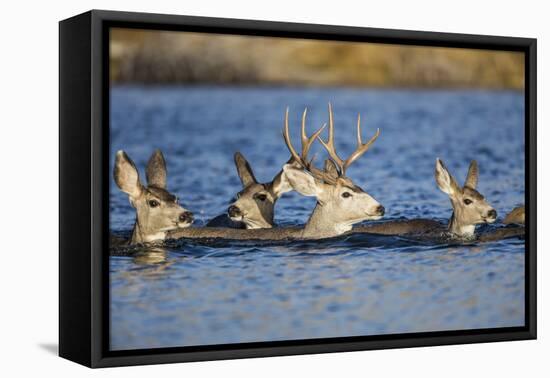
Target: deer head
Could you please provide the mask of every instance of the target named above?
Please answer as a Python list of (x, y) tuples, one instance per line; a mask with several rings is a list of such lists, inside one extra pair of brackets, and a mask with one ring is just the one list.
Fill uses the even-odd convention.
[(243, 222), (247, 229), (269, 228), (273, 227), (274, 221), (274, 207), (276, 202), (282, 194), (292, 190), (284, 175), (282, 170), (274, 177), (273, 181), (266, 183), (258, 183), (250, 165), (241, 153), (237, 152), (234, 156), (235, 163), (243, 188), (237, 195), (235, 200), (228, 208), (228, 216), (234, 221)]
[[(300, 168), (288, 164), (283, 167), (287, 179), (292, 188), (303, 195), (316, 197), (317, 204), (304, 230), (304, 237), (332, 237), (351, 230), (353, 225), (362, 221), (379, 219), (384, 215), (385, 209), (372, 197), (345, 175), (347, 168), (368, 150), (370, 146), (377, 138), (379, 134), (379, 130), (367, 143), (363, 143), (361, 138), (360, 117), (358, 117), (357, 128), (357, 148), (345, 161), (337, 155), (334, 144), (334, 126), (332, 108), (329, 103), (329, 134), (327, 143), (319, 137), (326, 125), (325, 125), (310, 137), (307, 136), (305, 128), (307, 109), (303, 112), (301, 134), (302, 150), (300, 156), (292, 145), (289, 134), (288, 115), (288, 108), (285, 117), (285, 122), (283, 135), (287, 146), (293, 158)], [(313, 160), (308, 160), (307, 155), (314, 140), (318, 138), (329, 154), (332, 160), (326, 160), (324, 170), (317, 169), (313, 164)]]
[(496, 220), (497, 212), (476, 189), (478, 178), (478, 166), (475, 160), (471, 162), (465, 184), (461, 187), (447, 169), (442, 161), (436, 158), (435, 176), (436, 182), (440, 190), (447, 194), (450, 198), (453, 209), (453, 214), (449, 223), (449, 231), (458, 236), (463, 237), (473, 237), (475, 230), (475, 225), (485, 223), (492, 223)]
[(131, 204), (136, 210), (136, 220), (132, 236), (131, 244), (149, 242), (164, 239), (167, 231), (190, 226), (193, 221), (193, 214), (179, 205), (177, 197), (166, 190), (167, 171), (164, 158), (160, 150), (156, 150), (151, 157), (146, 167), (147, 188), (141, 184), (138, 171), (134, 163), (123, 150), (117, 152), (114, 169), (114, 179), (120, 190), (128, 195)]

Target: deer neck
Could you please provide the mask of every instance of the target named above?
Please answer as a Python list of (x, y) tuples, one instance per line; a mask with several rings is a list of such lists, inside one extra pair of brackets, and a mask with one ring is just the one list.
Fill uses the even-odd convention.
[(154, 241), (159, 240), (164, 240), (166, 234), (163, 230), (155, 234), (148, 234), (143, 231), (142, 227), (140, 227), (139, 221), (137, 218), (133, 230), (131, 239), (131, 243), (134, 244), (145, 243)]
[(271, 215), (267, 217), (269, 219), (262, 218), (261, 220), (255, 221), (252, 224), (249, 220), (245, 227), (248, 229), (268, 229), (273, 227), (274, 225), (273, 212)]
[(352, 224), (338, 224), (333, 221), (333, 217), (330, 215), (335, 213), (328, 205), (324, 205), (319, 202), (317, 202), (316, 206), (304, 228), (303, 233), (303, 238), (324, 238), (335, 237), (351, 230), (352, 228)]
[(475, 225), (471, 224), (468, 224), (461, 219), (460, 214), (455, 211), (453, 211), (448, 227), (448, 231), (460, 237), (466, 238), (470, 238), (474, 237), (475, 231)]

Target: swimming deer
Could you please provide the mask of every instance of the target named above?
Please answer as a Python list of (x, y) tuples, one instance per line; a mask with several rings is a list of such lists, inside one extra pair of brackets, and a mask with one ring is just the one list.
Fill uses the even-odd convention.
[[(227, 208), (227, 213), (216, 217), (207, 223), (207, 227), (223, 227), (252, 229), (269, 228), (274, 227), (274, 208), (277, 201), (283, 194), (292, 190), (292, 188), (286, 179), (283, 170), (279, 171), (272, 181), (265, 183), (258, 182), (249, 163), (240, 152), (236, 152), (234, 156), (234, 160), (237, 171), (242, 184), (243, 188), (236, 196), (235, 201)], [(292, 163), (292, 159), (287, 162)]]
[[(307, 155), (312, 143), (306, 136), (304, 121), (302, 123), (302, 152), (299, 156), (292, 145), (289, 134), (288, 117), (288, 109), (285, 116), (284, 140), (293, 158), (303, 169), (298, 169), (290, 164), (284, 165), (284, 171), (291, 186), (302, 195), (316, 197), (317, 203), (315, 208), (304, 228), (302, 238), (332, 237), (342, 234), (351, 230), (353, 225), (365, 220), (378, 220), (384, 215), (385, 210), (383, 206), (346, 176), (346, 171), (348, 167), (367, 151), (372, 144), (379, 136), (380, 130), (366, 143), (362, 143), (360, 120), (360, 114), (357, 120), (357, 148), (345, 161), (337, 154), (334, 143), (334, 124), (332, 108), (329, 103), (329, 129), (328, 140), (324, 141), (320, 136), (324, 126), (313, 135), (323, 145), (332, 160), (326, 160), (324, 171), (314, 167), (312, 159), (308, 161)], [(305, 121), (306, 111), (302, 117)]]
[(193, 221), (193, 214), (178, 204), (178, 198), (166, 190), (167, 174), (165, 159), (159, 149), (154, 152), (148, 162), (146, 169), (147, 188), (141, 184), (138, 171), (134, 163), (123, 150), (117, 152), (114, 169), (114, 179), (120, 190), (128, 195), (131, 204), (136, 210), (136, 219), (129, 244), (152, 242), (165, 239), (167, 232), (180, 228), (189, 227)]
[[(366, 220), (373, 220), (380, 219), (384, 214), (384, 207), (346, 176), (346, 169), (361, 156), (366, 152), (379, 135), (380, 130), (367, 142), (363, 144), (361, 136), (360, 116), (357, 123), (357, 149), (345, 160), (341, 159), (336, 152), (334, 144), (334, 124), (331, 104), (329, 104), (329, 134), (326, 142), (319, 137), (326, 125), (308, 137), (306, 133), (306, 124), (307, 108), (302, 115), (301, 142), (301, 154), (297, 153), (292, 144), (289, 136), (288, 107), (285, 114), (283, 137), (294, 161), (284, 165), (283, 172), (291, 187), (302, 195), (316, 197), (317, 203), (305, 226), (301, 227), (292, 227), (244, 230), (223, 228), (191, 228), (170, 232), (168, 237), (177, 238), (220, 238), (246, 240), (316, 239), (329, 238), (351, 231), (353, 224)], [(312, 145), (315, 140), (319, 140), (332, 158), (326, 162), (324, 170), (317, 169), (307, 156)]]
[(418, 234), (436, 232), (444, 232), (452, 237), (462, 239), (474, 239), (476, 225), (495, 222), (497, 215), (496, 211), (476, 189), (479, 175), (477, 162), (473, 160), (470, 164), (466, 180), (463, 186), (459, 185), (455, 178), (451, 175), (442, 161), (436, 158), (435, 175), (436, 183), (440, 190), (449, 196), (453, 210), (452, 215), (446, 227), (437, 221), (426, 219), (417, 219), (401, 221), (391, 221), (376, 225), (368, 225), (356, 227), (355, 231), (360, 232), (378, 233), (387, 235), (404, 234)]

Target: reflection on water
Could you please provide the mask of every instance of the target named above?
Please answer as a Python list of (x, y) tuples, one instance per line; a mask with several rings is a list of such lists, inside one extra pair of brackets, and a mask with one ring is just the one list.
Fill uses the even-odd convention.
[[(524, 323), (524, 241), (514, 239), (490, 243), (461, 245), (362, 234), (321, 241), (279, 242), (175, 241), (161, 248), (138, 249), (131, 257), (115, 256), (110, 257), (111, 297), (111, 348), (116, 349), (146, 348), (410, 332), (517, 326)], [(334, 102), (338, 149), (344, 152), (354, 149), (354, 120), (358, 111), (363, 112), (365, 134), (379, 127), (382, 134), (370, 151), (349, 170), (349, 175), (388, 209), (386, 219), (405, 217), (426, 217), (445, 221), (451, 214), (448, 198), (436, 188), (433, 176), (435, 157), (440, 156), (455, 175), (464, 178), (471, 158), (478, 159), (480, 170), (479, 190), (502, 215), (524, 200), (524, 173), (523, 96), (515, 92), (452, 91), (368, 91), (344, 89), (311, 89), (173, 88), (114, 88), (112, 99), (112, 151), (124, 148), (141, 168), (155, 148), (163, 148), (168, 164), (168, 186), (195, 215), (198, 225), (223, 212), (240, 185), (231, 156), (238, 149), (250, 160), (259, 180), (269, 180), (289, 157), (280, 136), (284, 107), (291, 105), (291, 122), (297, 126), (302, 108), (308, 105), (312, 130), (326, 121), (326, 102)], [(276, 204), (276, 222), (282, 225), (304, 224), (316, 201), (290, 192)], [(111, 185), (111, 228), (114, 233), (127, 235), (135, 217), (127, 198)]]

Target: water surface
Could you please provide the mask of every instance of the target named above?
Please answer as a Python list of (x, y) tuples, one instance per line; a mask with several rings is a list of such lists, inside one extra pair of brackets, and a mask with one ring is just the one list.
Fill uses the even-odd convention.
[[(176, 242), (161, 250), (132, 257), (110, 257), (111, 301), (111, 346), (114, 350), (281, 340), (517, 326), (524, 325), (524, 241), (508, 240), (487, 244), (453, 245), (406, 240), (402, 238), (358, 235), (319, 242), (269, 243), (225, 242), (206, 243)], [(281, 137), (284, 109), (289, 106), (293, 140), (299, 141), (299, 120), (304, 106), (308, 107), (310, 133), (327, 120), (327, 101), (331, 101), (335, 110), (336, 142), (339, 153), (346, 157), (355, 147), (355, 122), (358, 112), (362, 112), (364, 140), (380, 128), (382, 133), (371, 149), (347, 170), (349, 176), (388, 209), (385, 219), (425, 217), (446, 221), (451, 215), (450, 201), (436, 186), (433, 176), (435, 157), (441, 157), (460, 183), (464, 180), (471, 159), (478, 159), (480, 173), (478, 189), (499, 212), (499, 218), (524, 200), (524, 100), (521, 92), (372, 90), (300, 88), (156, 87), (113, 87), (111, 94), (111, 170), (115, 151), (123, 148), (137, 164), (144, 179), (144, 166), (155, 148), (162, 148), (168, 164), (168, 189), (179, 196), (184, 207), (194, 212), (199, 226), (226, 210), (230, 199), (241, 189), (231, 155), (240, 150), (251, 163), (258, 180), (269, 181), (289, 157)], [(276, 222), (281, 225), (305, 224), (316, 200), (288, 192), (276, 205)], [(110, 225), (113, 233), (127, 235), (134, 222), (134, 210), (113, 182), (111, 186)]]

